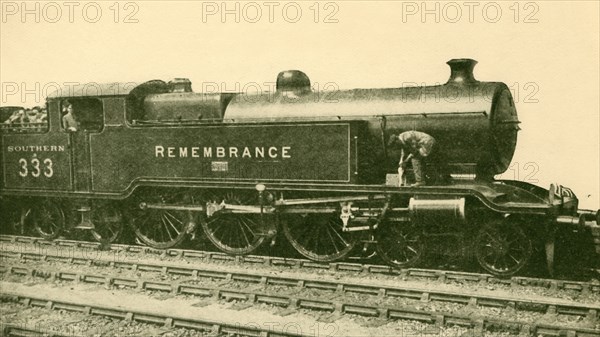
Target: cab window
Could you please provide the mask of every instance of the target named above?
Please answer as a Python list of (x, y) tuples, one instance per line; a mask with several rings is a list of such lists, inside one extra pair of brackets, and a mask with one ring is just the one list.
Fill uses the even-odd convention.
[(81, 131), (94, 132), (98, 132), (102, 130), (104, 123), (103, 103), (98, 99), (94, 98), (78, 98), (76, 99), (66, 99), (61, 102), (61, 124), (64, 131), (71, 132), (77, 132)]

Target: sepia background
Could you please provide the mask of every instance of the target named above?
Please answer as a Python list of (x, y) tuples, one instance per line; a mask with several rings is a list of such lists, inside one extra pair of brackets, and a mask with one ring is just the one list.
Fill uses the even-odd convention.
[(526, 181), (543, 186), (556, 182), (572, 188), (578, 196), (583, 208), (597, 209), (600, 205), (600, 106), (599, 1), (554, 2), (548, 1), (417, 2), (405, 1), (316, 1), (234, 2), (169, 1), (29, 2), (2, 1), (0, 56), (1, 105), (38, 106), (57, 84), (99, 82), (142, 82), (153, 79), (190, 78), (195, 91), (214, 90), (215, 86), (221, 91), (268, 90), (280, 70), (299, 69), (307, 73), (318, 89), (337, 89), (391, 87), (445, 83), (450, 73), (445, 62), (453, 58), (473, 58), (480, 62), (475, 69), (475, 78), (484, 81), (503, 81), (512, 89), (522, 125), (512, 167), (501, 177)]

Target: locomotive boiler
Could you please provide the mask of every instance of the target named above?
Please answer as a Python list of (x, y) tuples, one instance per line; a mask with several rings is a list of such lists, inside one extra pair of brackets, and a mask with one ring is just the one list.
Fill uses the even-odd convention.
[[(410, 130), (418, 130), (434, 136), (451, 169), (451, 173), (477, 174), (488, 177), (502, 173), (508, 168), (515, 150), (519, 123), (510, 90), (504, 83), (475, 81), (473, 71), (476, 61), (468, 59), (456, 59), (448, 62), (452, 75), (444, 85), (379, 89), (359, 89), (324, 93), (311, 91), (309, 78), (303, 73), (298, 71), (281, 72), (277, 80), (277, 91), (273, 96), (262, 93), (254, 97), (238, 96), (226, 108), (224, 118), (239, 122), (253, 119), (311, 121), (337, 120), (364, 121), (371, 148), (376, 151), (377, 163), (395, 164), (399, 160), (397, 151), (386, 149), (387, 136)], [(383, 178), (389, 170), (387, 166), (382, 174), (369, 175), (363, 179)]]
[[(8, 207), (18, 227), (32, 226), (41, 236), (51, 239), (68, 230), (87, 229), (100, 241), (111, 242), (117, 238), (125, 223), (129, 223), (141, 241), (156, 248), (174, 247), (199, 228), (218, 249), (231, 254), (248, 254), (282, 234), (300, 254), (318, 261), (342, 260), (358, 248), (374, 247), (380, 259), (399, 268), (418, 265), (435, 240), (453, 242), (475, 256), (482, 268), (496, 275), (512, 275), (526, 266), (535, 250), (545, 251), (547, 266), (552, 270), (556, 232), (565, 229), (598, 233), (598, 212), (578, 210), (578, 200), (569, 188), (553, 185), (549, 190), (524, 182), (493, 179), (508, 168), (516, 147), (519, 122), (510, 90), (503, 82), (478, 82), (473, 75), (474, 59), (450, 60), (451, 76), (444, 85), (379, 89), (339, 90), (325, 93), (312, 90), (309, 76), (295, 69), (278, 74), (275, 92), (246, 94), (192, 92), (190, 81), (181, 78), (168, 83), (156, 79), (136, 86), (106, 85), (90, 90), (84, 87), (58, 91), (48, 97), (49, 125), (47, 131), (2, 129), (2, 206), (16, 202), (20, 207)], [(409, 130), (421, 131), (433, 136), (453, 181), (412, 187), (401, 184), (397, 174), (400, 149), (387, 144), (390, 137)], [(73, 105), (81, 129), (70, 133), (60, 124), (64, 106)], [(429, 167), (427, 172), (436, 172), (437, 167)]]

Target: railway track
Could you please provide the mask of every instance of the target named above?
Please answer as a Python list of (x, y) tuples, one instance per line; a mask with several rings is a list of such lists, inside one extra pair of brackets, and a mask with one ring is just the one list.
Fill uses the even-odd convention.
[[(584, 316), (591, 320), (596, 320), (600, 311), (600, 305), (570, 303), (536, 300), (538, 301), (515, 298), (444, 291), (437, 291), (404, 287), (397, 287), (349, 282), (316, 280), (307, 278), (274, 276), (263, 274), (231, 272), (208, 269), (172, 267), (167, 265), (131, 264), (120, 263), (111, 265), (117, 268), (129, 267), (137, 270), (189, 276), (196, 278), (202, 277), (232, 281), (239, 281), (267, 286), (283, 286), (291, 288), (297, 288), (327, 290), (342, 293), (356, 293), (377, 296), (378, 298), (397, 297), (422, 301), (435, 301), (500, 308), (509, 307), (517, 310), (542, 312), (567, 315)], [(55, 271), (14, 266), (7, 268), (0, 265), (0, 273), (39, 277), (47, 279), (119, 286), (154, 291), (165, 291), (175, 294), (185, 294), (254, 301), (277, 305), (279, 304), (294, 305), (300, 308), (317, 309), (333, 311), (345, 308), (352, 313), (386, 317), (386, 311), (394, 313), (395, 309), (383, 308), (368, 308), (363, 312), (355, 308), (353, 304), (292, 298), (285, 298), (267, 294), (229, 289), (213, 288), (132, 278), (115, 277), (93, 274), (84, 274), (65, 271)], [(68, 263), (77, 263), (82, 261), (69, 260)], [(58, 261), (50, 257), (44, 261)]]
[[(169, 328), (183, 328), (205, 332), (215, 336), (230, 335), (261, 337), (300, 337), (305, 335), (272, 329), (262, 329), (252, 326), (245, 326), (238, 324), (232, 324), (219, 321), (203, 319), (196, 317), (183, 317), (150, 311), (142, 311), (119, 307), (105, 306), (87, 302), (46, 298), (30, 294), (6, 291), (0, 294), (0, 299), (4, 301), (16, 302), (25, 306), (84, 313), (116, 319), (160, 325)], [(21, 336), (45, 336), (46, 332), (50, 336), (62, 336), (60, 332), (52, 332), (39, 330), (16, 325), (7, 325), (4, 329), (6, 335)]]
[(0, 331), (2, 332), (2, 336), (11, 337), (45, 337), (49, 336), (54, 337), (74, 337), (74, 335), (70, 333), (64, 333), (48, 330), (41, 329), (33, 327), (29, 327), (24, 325), (10, 324), (2, 324), (0, 327)]
[[(526, 286), (535, 286), (544, 288), (579, 292), (583, 295), (590, 293), (600, 293), (600, 283), (516, 276), (509, 278), (500, 278), (487, 274), (416, 268), (398, 269), (386, 265), (366, 264), (342, 262), (323, 263), (304, 259), (252, 255), (242, 256), (232, 256), (224, 253), (183, 249), (173, 249), (159, 250), (144, 246), (121, 244), (112, 244), (106, 247), (97, 242), (69, 240), (56, 240), (50, 241), (35, 237), (6, 235), (0, 235), (0, 242), (22, 243), (35, 244), (49, 246), (82, 248), (96, 250), (106, 249), (118, 256), (120, 252), (136, 254), (148, 254), (207, 262), (214, 262), (225, 263), (230, 262), (242, 264), (255, 265), (277, 266), (302, 270), (326, 270), (342, 272), (373, 274), (380, 274), (400, 277), (404, 279), (421, 279), (436, 280), (444, 282), (449, 281), (456, 281), (478, 283), (501, 284), (513, 287)], [(116, 256), (113, 260), (119, 260)]]
[[(474, 318), (469, 315), (422, 310), (407, 306), (399, 306), (389, 307), (344, 301), (334, 298), (307, 298), (278, 294), (267, 291), (254, 291), (201, 286), (179, 282), (161, 282), (152, 280), (91, 274), (13, 266), (0, 269), (1, 273), (55, 280), (95, 284), (164, 292), (176, 295), (191, 295), (208, 297), (219, 299), (243, 301), (252, 304), (266, 304), (296, 309), (316, 310), (342, 314), (350, 314), (387, 319), (407, 319), (440, 326), (459, 326), (471, 329), (480, 336), (486, 330), (500, 329), (524, 335), (551, 335), (600, 336), (600, 330), (567, 326), (553, 325), (479, 317)], [(586, 304), (559, 302), (547, 300), (533, 300), (466, 293), (440, 291), (349, 282), (316, 280), (308, 278), (277, 276), (253, 273), (232, 272), (207, 268), (185, 267), (147, 263), (86, 259), (27, 253), (16, 253), (12, 255), (3, 252), (5, 258), (33, 259), (39, 261), (50, 261), (80, 265), (97, 265), (190, 277), (194, 279), (205, 278), (242, 282), (260, 285), (268, 289), (269, 286), (284, 286), (290, 288), (328, 290), (338, 294), (355, 293), (373, 296), (381, 300), (391, 297), (399, 297), (424, 302), (449, 302), (469, 306), (477, 306), (539, 312), (553, 315), (557, 314), (586, 317), (589, 322), (597, 322), (600, 306)]]

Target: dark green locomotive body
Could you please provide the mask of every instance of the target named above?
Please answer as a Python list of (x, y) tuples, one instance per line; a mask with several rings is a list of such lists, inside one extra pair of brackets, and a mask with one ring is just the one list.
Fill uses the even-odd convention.
[[(344, 90), (325, 92), (312, 91), (309, 78), (301, 71), (284, 71), (278, 77), (275, 93), (193, 93), (189, 81), (181, 78), (169, 83), (157, 80), (139, 84), (83, 85), (63, 88), (47, 97), (48, 120), (46, 125), (2, 123), (0, 130), (0, 208), (8, 214), (15, 204), (22, 208), (13, 221), (24, 229), (27, 218), (44, 238), (56, 238), (70, 221), (78, 229), (90, 229), (98, 240), (116, 240), (126, 217), (122, 207), (132, 219), (131, 225), (140, 241), (157, 248), (171, 248), (195, 230), (198, 218), (210, 242), (229, 254), (248, 254), (281, 228), (293, 247), (304, 256), (321, 261), (337, 261), (351, 252), (358, 241), (350, 232), (365, 232), (364, 245), (377, 243), (377, 251), (385, 261), (400, 268), (419, 261), (421, 254), (405, 263), (387, 253), (407, 250), (398, 238), (412, 232), (420, 243), (424, 238), (459, 237), (459, 247), (475, 239), (478, 261), (487, 271), (506, 276), (521, 270), (531, 256), (531, 238), (544, 240), (548, 268), (552, 270), (555, 227), (598, 229), (598, 211), (591, 222), (594, 212), (578, 210), (578, 200), (570, 189), (556, 186), (546, 189), (520, 181), (494, 181), (493, 176), (504, 172), (510, 164), (516, 147), (519, 120), (509, 88), (504, 83), (475, 81), (472, 71), (476, 61), (461, 59), (448, 61), (452, 73), (446, 84), (434, 86)], [(413, 187), (400, 184), (397, 173), (400, 149), (388, 145), (388, 139), (410, 129), (433, 135), (437, 152), (442, 153), (454, 181), (444, 184)], [(486, 260), (490, 256), (504, 256), (507, 249), (494, 236), (505, 237), (518, 235), (521, 255), (510, 268)], [(323, 237), (321, 227), (335, 229), (330, 245), (303, 241), (308, 237)], [(66, 110), (74, 112), (79, 127), (71, 131), (61, 123)], [(314, 234), (306, 235), (307, 226)]]

